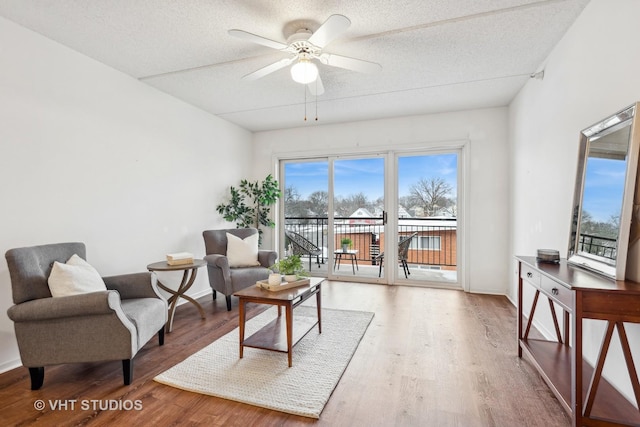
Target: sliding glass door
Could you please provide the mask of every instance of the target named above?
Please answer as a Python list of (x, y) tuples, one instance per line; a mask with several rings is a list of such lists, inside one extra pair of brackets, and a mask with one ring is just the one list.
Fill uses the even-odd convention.
[(459, 155), (456, 151), (433, 154), (400, 154), (396, 155), (397, 195), (396, 204), (398, 208), (395, 240), (398, 246), (398, 262), (396, 276), (399, 281), (422, 282), (430, 282), (442, 285), (458, 284), (457, 266), (458, 262), (458, 199)]
[(379, 267), (382, 251), (379, 240), (384, 233), (385, 198), (385, 157), (379, 156), (371, 157), (335, 158), (331, 159), (333, 174), (332, 186), (333, 238), (333, 265), (329, 273), (330, 277), (347, 280), (356, 279), (365, 279), (369, 281), (383, 280), (382, 271)]
[(284, 188), (283, 213), (280, 223), (285, 225), (280, 231), (281, 249), (285, 254), (299, 254), (311, 274), (338, 279), (383, 282), (379, 258), (382, 251), (379, 242), (383, 231), (385, 168), (385, 156), (361, 158), (332, 158), (285, 161), (281, 162), (281, 179)]
[(327, 159), (287, 161), (281, 163), (281, 184), (283, 184), (283, 207), (279, 224), (285, 225), (279, 229), (281, 245), (280, 253), (300, 255), (306, 263), (305, 267), (312, 275), (327, 277), (327, 266), (330, 261), (328, 232), (329, 216), (329, 163)]
[(300, 254), (310, 274), (339, 280), (383, 283), (434, 284), (441, 286), (459, 287), (459, 249), (461, 240), (458, 224), (458, 213), (461, 206), (460, 175), (461, 151), (451, 150), (442, 152), (396, 153), (391, 151), (369, 156), (338, 156), (321, 158), (281, 160), (280, 181), (284, 188), (284, 197), (279, 229), (282, 252)]

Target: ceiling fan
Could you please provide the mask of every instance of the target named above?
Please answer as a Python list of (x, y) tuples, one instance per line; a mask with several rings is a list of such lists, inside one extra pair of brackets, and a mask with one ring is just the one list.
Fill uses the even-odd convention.
[(238, 29), (234, 29), (227, 31), (231, 35), (261, 45), (292, 54), (289, 58), (284, 58), (242, 77), (246, 80), (256, 80), (287, 66), (294, 63), (291, 69), (292, 79), (299, 83), (307, 85), (311, 94), (317, 96), (325, 92), (317, 67), (313, 61), (318, 60), (323, 64), (359, 72), (370, 73), (378, 71), (382, 68), (380, 64), (367, 61), (324, 52), (326, 46), (350, 26), (351, 22), (346, 16), (336, 14), (330, 16), (314, 33), (306, 28), (299, 29), (287, 39), (286, 43), (279, 42)]

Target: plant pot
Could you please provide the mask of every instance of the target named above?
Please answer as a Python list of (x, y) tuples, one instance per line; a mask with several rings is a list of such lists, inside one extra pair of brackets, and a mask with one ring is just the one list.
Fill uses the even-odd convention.
[(284, 278), (285, 282), (293, 282), (297, 280), (297, 275), (293, 274), (294, 275), (285, 275)]
[(342, 251), (346, 253), (347, 251), (348, 253), (349, 245), (347, 244), (343, 244), (342, 247)]
[(279, 285), (280, 285), (282, 281), (282, 277), (281, 274), (277, 273), (271, 273), (273, 274), (269, 274), (268, 280), (268, 284), (272, 286)]

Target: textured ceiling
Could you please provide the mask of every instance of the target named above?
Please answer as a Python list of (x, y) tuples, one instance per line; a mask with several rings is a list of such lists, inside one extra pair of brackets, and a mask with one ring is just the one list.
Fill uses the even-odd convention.
[[(0, 0), (0, 15), (174, 96), (252, 131), (256, 131), (476, 108), (507, 105), (531, 75), (539, 69), (544, 59), (584, 8), (589, 0), (370, 0), (364, 1), (236, 0)], [(285, 43), (287, 33), (299, 27), (301, 20), (314, 30), (332, 14), (343, 14), (351, 20), (351, 26), (324, 49), (328, 52), (379, 63), (383, 70), (372, 75), (318, 64), (326, 92), (316, 99), (300, 84), (293, 82), (287, 67), (255, 81), (241, 80), (242, 76), (287, 56), (281, 52), (230, 36), (228, 29), (240, 29)]]

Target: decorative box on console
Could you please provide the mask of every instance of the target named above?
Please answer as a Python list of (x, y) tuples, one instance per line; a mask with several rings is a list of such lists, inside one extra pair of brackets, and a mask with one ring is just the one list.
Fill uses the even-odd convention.
[(560, 263), (560, 258), (559, 251), (551, 249), (537, 249), (537, 261), (545, 263)]

